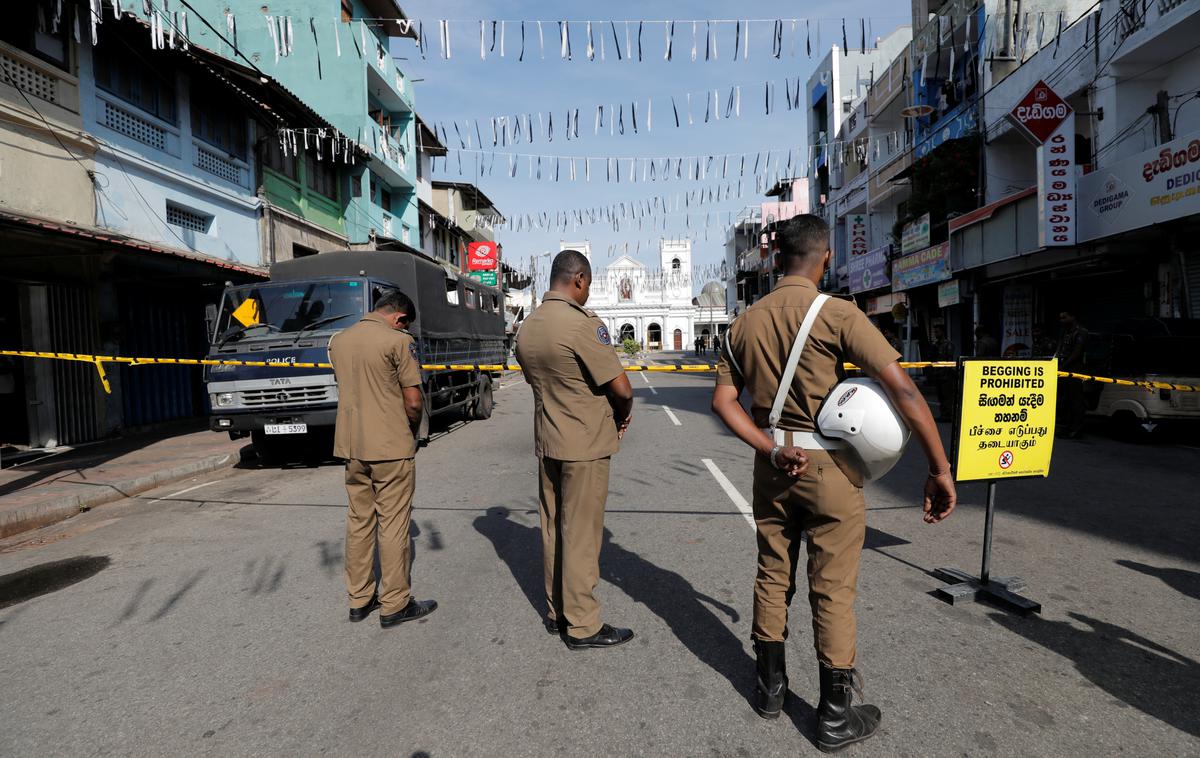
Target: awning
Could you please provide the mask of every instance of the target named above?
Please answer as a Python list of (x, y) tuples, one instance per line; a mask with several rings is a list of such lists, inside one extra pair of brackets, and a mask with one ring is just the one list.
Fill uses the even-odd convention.
[[(20, 234), (51, 235), (54, 240), (63, 242), (74, 239), (83, 244), (74, 244), (73, 253), (77, 255), (91, 255), (103, 246), (110, 246), (126, 251), (185, 261), (211, 268), (214, 273), (221, 271), (236, 273), (248, 278), (264, 280), (268, 278), (267, 270), (189, 251), (185, 251), (132, 238), (113, 231), (64, 223), (36, 216), (0, 211), (0, 231), (12, 231)], [(0, 263), (25, 257), (37, 257), (41, 254), (36, 250), (28, 256), (12, 253), (12, 246), (7, 246), (5, 252), (0, 254)]]

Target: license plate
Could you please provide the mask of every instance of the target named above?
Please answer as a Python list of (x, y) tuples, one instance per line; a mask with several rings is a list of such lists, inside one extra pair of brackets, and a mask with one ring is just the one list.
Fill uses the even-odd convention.
[(266, 435), (302, 434), (307, 433), (307, 425), (303, 423), (298, 424), (268, 424), (264, 426), (264, 431)]

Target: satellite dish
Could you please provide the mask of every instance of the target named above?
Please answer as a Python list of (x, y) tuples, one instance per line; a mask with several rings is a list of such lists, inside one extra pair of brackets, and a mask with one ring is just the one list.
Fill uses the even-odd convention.
[(929, 115), (934, 112), (933, 106), (926, 104), (918, 104), (905, 107), (900, 111), (900, 115), (905, 118), (916, 118)]

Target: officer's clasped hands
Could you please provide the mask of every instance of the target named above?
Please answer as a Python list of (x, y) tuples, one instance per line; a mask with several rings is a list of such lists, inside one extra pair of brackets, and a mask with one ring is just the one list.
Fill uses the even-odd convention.
[(803, 448), (788, 446), (781, 448), (775, 457), (776, 467), (791, 477), (799, 479), (805, 475), (809, 468), (809, 460)]

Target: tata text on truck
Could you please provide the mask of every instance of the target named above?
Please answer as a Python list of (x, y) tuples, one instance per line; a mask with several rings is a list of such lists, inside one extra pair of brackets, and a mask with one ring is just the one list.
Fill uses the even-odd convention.
[[(335, 423), (338, 395), (333, 371), (327, 368), (295, 368), (288, 364), (328, 363), (327, 345), (333, 335), (359, 321), (387, 289), (398, 288), (414, 300), (418, 316), (408, 330), (414, 335), (422, 364), (502, 364), (507, 356), (502, 293), (417, 252), (338, 251), (277, 263), (270, 268), (270, 282), (227, 287), (214, 317), (209, 359), (266, 362), (266, 366), (209, 366), (205, 373), (211, 413), (210, 428), (238, 438), (249, 435), (262, 451), (275, 441), (330, 431)], [(427, 440), (429, 417), (457, 410), (476, 420), (490, 417), (493, 406), (493, 373), (474, 370), (422, 371), (426, 410), (419, 435)]]

